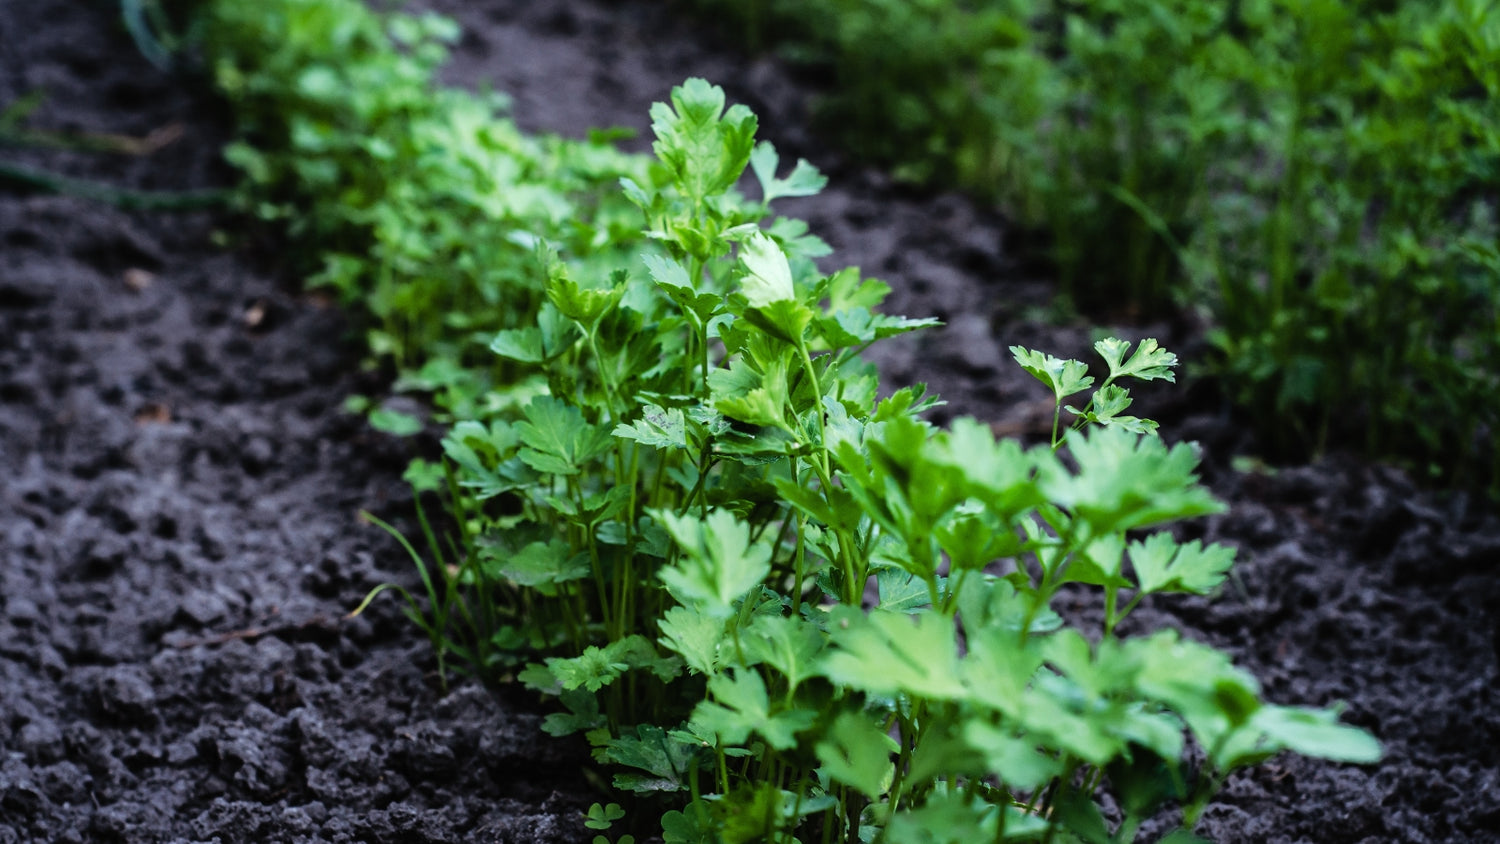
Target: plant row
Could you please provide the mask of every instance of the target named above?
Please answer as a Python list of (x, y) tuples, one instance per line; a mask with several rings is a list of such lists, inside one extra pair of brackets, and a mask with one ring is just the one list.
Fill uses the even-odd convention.
[[(878, 312), (889, 287), (851, 268), (823, 275), (812, 262), (829, 251), (801, 222), (772, 214), (776, 199), (818, 193), (825, 181), (806, 161), (785, 169), (751, 113), (704, 80), (690, 79), (652, 109), (655, 161), (623, 156), (604, 143), (525, 138), (496, 112), (496, 102), (434, 87), (432, 75), (455, 31), (441, 18), (374, 14), (352, 0), (279, 0), (251, 6), (224, 0), (207, 5), (196, 35), (245, 131), (230, 155), (246, 172), (245, 204), (317, 253), (325, 283), (368, 317), (372, 353), (399, 366), (401, 386), (429, 391), (450, 423), (440, 462), (415, 462), (409, 479), (449, 508), (449, 529), (420, 516), (423, 553), (407, 545), (423, 583), (407, 613), (431, 638), (442, 670), (521, 682), (553, 701), (549, 733), (584, 733), (619, 792), (638, 795), (633, 825), (670, 843), (774, 841), (964, 842), (970, 839), (1123, 842), (1172, 805), (1183, 842), (1227, 775), (1286, 749), (1336, 760), (1373, 762), (1380, 750), (1369, 734), (1338, 723), (1336, 710), (1274, 706), (1225, 654), (1166, 630), (1123, 637), (1119, 627), (1149, 595), (1216, 591), (1232, 565), (1232, 549), (1176, 540), (1162, 526), (1221, 508), (1197, 481), (1192, 447), (1163, 445), (1151, 421), (1127, 415), (1131, 380), (1172, 379), (1177, 357), (1150, 342), (1100, 341), (1098, 367), (1014, 347), (1016, 362), (1054, 391), (1058, 410), (1051, 443), (1028, 449), (967, 418), (941, 430), (920, 418), (935, 402), (920, 386), (884, 386), (859, 355), (875, 342), (934, 324)], [(1097, 594), (1097, 622), (1066, 621), (1052, 607), (1061, 589)], [(586, 824), (607, 835), (626, 813), (613, 803), (590, 811)], [(759, 198), (738, 190), (748, 169)]]
[(1064, 291), (1087, 310), (1176, 306), (1205, 313), (1214, 324), (1215, 371), (1275, 457), (1296, 457), (1338, 442), (1397, 457), (1458, 486), (1500, 490), (1500, 274), (1494, 194), (1500, 167), (1500, 12), (1486, 0), (1114, 0), (1080, 3), (1063, 0), (753, 0), (690, 0), (749, 40), (829, 72), (832, 90), (823, 103), (824, 123), (852, 149), (916, 179), (955, 183), (1004, 203), (1018, 219), (1045, 230)]

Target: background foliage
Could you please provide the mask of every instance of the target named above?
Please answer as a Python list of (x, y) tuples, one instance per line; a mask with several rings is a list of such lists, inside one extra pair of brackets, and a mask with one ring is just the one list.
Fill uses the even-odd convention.
[(1002, 202), (1017, 219), (1044, 230), (1065, 294), (1084, 309), (1117, 308), (1125, 301), (1146, 312), (1168, 305), (1203, 312), (1216, 325), (1214, 369), (1228, 394), (1258, 424), (1268, 454), (1299, 458), (1338, 441), (1397, 458), (1460, 486), (1500, 489), (1495, 441), (1500, 431), (1500, 272), (1495, 249), (1500, 13), (1489, 0), (968, 0), (750, 0), (683, 0), (732, 23), (729, 31), (828, 73), (824, 125), (855, 153), (886, 163), (912, 179), (954, 184)]

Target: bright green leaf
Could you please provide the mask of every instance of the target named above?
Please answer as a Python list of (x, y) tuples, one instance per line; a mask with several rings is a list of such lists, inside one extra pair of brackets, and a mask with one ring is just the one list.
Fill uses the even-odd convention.
[(755, 148), (750, 157), (750, 164), (762, 189), (762, 201), (767, 204), (780, 197), (802, 197), (815, 195), (826, 186), (827, 180), (817, 169), (806, 161), (799, 159), (791, 174), (785, 179), (776, 178), (775, 173), (779, 163), (779, 156), (771, 142), (762, 141)]
[(665, 409), (653, 404), (647, 404), (643, 410), (641, 418), (633, 423), (618, 425), (613, 432), (614, 436), (626, 439), (630, 439), (655, 448), (664, 449), (674, 448), (689, 449), (684, 412), (679, 408)]
[(796, 295), (789, 264), (785, 255), (774, 241), (763, 233), (757, 232), (741, 243), (739, 258), (745, 270), (741, 289), (751, 307), (762, 308), (783, 300), (794, 300)]
[(1130, 559), (1142, 593), (1183, 592), (1198, 594), (1209, 594), (1222, 583), (1233, 564), (1235, 552), (1233, 548), (1215, 543), (1206, 547), (1197, 539), (1180, 545), (1167, 533), (1157, 533), (1142, 541), (1132, 542), (1129, 547)]
[(1011, 346), (1010, 350), (1015, 360), (1025, 370), (1053, 390), (1058, 401), (1068, 396), (1086, 390), (1093, 384), (1093, 378), (1087, 375), (1088, 369), (1087, 364), (1074, 360), (1064, 360), (1019, 346)]
[(925, 611), (910, 615), (876, 610), (866, 615), (854, 608), (837, 607), (832, 616), (830, 633), (835, 647), (824, 656), (824, 672), (836, 683), (886, 696), (904, 693), (931, 700), (949, 700), (963, 698), (967, 692), (959, 679), (956, 634), (951, 620), (935, 612)]
[(677, 564), (663, 568), (659, 576), (673, 596), (686, 605), (697, 604), (712, 615), (727, 616), (735, 603), (770, 574), (771, 549), (762, 542), (751, 543), (749, 526), (729, 511), (715, 509), (702, 519), (691, 516), (681, 516), (666, 510), (652, 510), (651, 514), (672, 536), (683, 553)]

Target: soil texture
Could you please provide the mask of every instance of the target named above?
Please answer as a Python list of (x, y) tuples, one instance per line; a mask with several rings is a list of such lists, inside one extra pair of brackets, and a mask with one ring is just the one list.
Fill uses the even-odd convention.
[[(539, 712), (518, 693), (438, 685), (429, 648), (389, 599), (352, 621), (344, 616), (374, 584), (412, 578), (399, 546), (358, 517), (361, 508), (400, 520), (411, 504), (400, 476), (411, 443), (377, 435), (340, 410), (346, 395), (374, 390), (347, 322), (277, 269), (275, 249), (236, 237), (239, 223), (219, 212), (138, 212), (0, 183), (0, 842), (584, 842), (580, 810), (601, 797), (581, 774), (578, 747), (541, 734)], [(1232, 653), (1280, 704), (1347, 703), (1346, 720), (1376, 732), (1388, 754), (1377, 766), (1342, 766), (1287, 756), (1231, 779), (1199, 830), (1216, 842), (1500, 842), (1500, 521), (1477, 502), (1420, 489), (1400, 472), (1346, 456), (1273, 471), (1235, 471), (1256, 445), (1205, 384), (1149, 390), (1141, 401), (1169, 438), (1201, 443), (1205, 478), (1230, 508), (1181, 530), (1241, 548), (1236, 580), (1217, 599), (1159, 599), (1133, 616), (1134, 631), (1170, 624)], [(938, 416), (975, 415), (1007, 434), (1036, 438), (1050, 426), (1051, 397), (1009, 360), (1008, 344), (1082, 356), (1095, 335), (1085, 323), (1050, 320), (1050, 286), (1013, 256), (1002, 218), (958, 196), (917, 191), (827, 151), (808, 128), (820, 80), (724, 47), (670, 4), (592, 0), (428, 0), (464, 26), (447, 81), (508, 91), (522, 127), (577, 136), (598, 125), (636, 128), (635, 149), (648, 148), (648, 107), (688, 76), (704, 76), (753, 109), (785, 157), (808, 157), (831, 177), (822, 197), (780, 203), (836, 248), (831, 263), (857, 265), (894, 286), (889, 312), (942, 318), (947, 326), (888, 346), (876, 356), (889, 385), (924, 381), (950, 402)], [(37, 90), (46, 98), (27, 120), (30, 128), (153, 139), (124, 154), (0, 146), (0, 160), (133, 189), (186, 191), (232, 184), (218, 153), (228, 134), (226, 113), (185, 79), (150, 66), (127, 38), (113, 2), (0, 0), (0, 109)], [(1190, 361), (1202, 342), (1192, 324), (1111, 325), (1130, 340), (1152, 335)]]

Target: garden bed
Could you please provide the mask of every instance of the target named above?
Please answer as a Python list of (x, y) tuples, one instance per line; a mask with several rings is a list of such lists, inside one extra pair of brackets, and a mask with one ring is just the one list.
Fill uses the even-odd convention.
[[(358, 518), (360, 508), (400, 519), (410, 503), (400, 476), (410, 443), (376, 434), (341, 409), (347, 394), (378, 389), (343, 318), (281, 270), (277, 251), (217, 212), (142, 212), (0, 186), (0, 652), (0, 841), (587, 841), (580, 811), (602, 796), (580, 772), (582, 748), (541, 735), (540, 716), (517, 690), (494, 695), (472, 684), (441, 692), (429, 648), (387, 600), (353, 621), (342, 617), (373, 584), (409, 577), (409, 563), (390, 539)], [(1234, 470), (1256, 447), (1208, 389), (1175, 387), (1145, 397), (1167, 438), (1201, 442), (1205, 478), (1231, 509), (1185, 530), (1241, 547), (1238, 577), (1215, 599), (1155, 599), (1131, 621), (1143, 629), (1169, 623), (1233, 654), (1279, 704), (1349, 703), (1345, 721), (1372, 730), (1387, 746), (1383, 763), (1355, 768), (1288, 756), (1232, 779), (1199, 830), (1219, 842), (1489, 841), (1500, 822), (1500, 715), (1495, 692), (1500, 629), (1500, 524), (1475, 503), (1419, 490), (1397, 472), (1344, 457), (1273, 472)], [(464, 26), (448, 81), (507, 90), (522, 128), (581, 136), (590, 126), (631, 126), (647, 137), (647, 107), (688, 75), (706, 76), (753, 109), (785, 157), (808, 156), (831, 176), (822, 196), (785, 203), (834, 246), (836, 258), (892, 283), (891, 312), (942, 318), (948, 326), (891, 344), (878, 363), (898, 384), (925, 380), (950, 403), (938, 415), (977, 415), (1008, 435), (1037, 436), (1050, 424), (1051, 399), (1003, 351), (1010, 343), (1076, 355), (1092, 340), (1086, 325), (1048, 321), (1049, 285), (1010, 257), (1001, 220), (958, 197), (915, 194), (878, 173), (841, 165), (802, 128), (811, 82), (721, 49), (656, 4), (433, 2)], [(0, 52), (0, 108), (37, 88), (47, 93), (29, 126), (141, 137), (177, 125), (181, 136), (138, 154), (4, 148), (5, 160), (134, 189), (182, 191), (227, 186), (234, 177), (218, 160), (228, 130), (215, 102), (140, 59), (110, 5), (76, 1), (64, 11), (0, 5), (0, 29), (27, 33)], [(1156, 336), (1190, 362), (1199, 342), (1191, 325), (1113, 325), (1123, 336)]]

